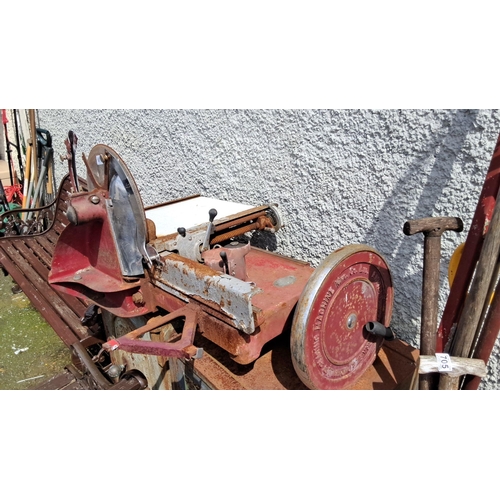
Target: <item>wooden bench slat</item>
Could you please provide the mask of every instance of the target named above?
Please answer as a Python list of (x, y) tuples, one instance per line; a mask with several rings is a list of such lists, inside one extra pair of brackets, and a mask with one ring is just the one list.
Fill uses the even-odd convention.
[(53, 309), (62, 317), (79, 338), (84, 338), (88, 333), (87, 329), (81, 325), (79, 319), (50, 285), (38, 275), (29, 262), (22, 257), (13, 246), (8, 246), (3, 249), (11, 261), (15, 263), (18, 268), (29, 281), (34, 288), (45, 297), (49, 298)]
[(55, 330), (64, 343), (69, 346), (82, 338), (76, 335), (68, 325), (54, 310), (49, 296), (41, 292), (31, 284), (29, 280), (14, 263), (3, 247), (0, 247), (0, 262), (10, 275), (23, 291), (29, 299), (51, 327)]
[[(25, 257), (28, 262), (48, 286), (54, 291), (48, 284), (48, 276), (50, 268), (50, 259), (47, 265), (38, 259), (32, 250), (43, 251), (42, 247), (37, 248), (37, 242), (33, 239), (29, 238), (29, 242), (20, 239), (18, 240), (13, 240), (13, 246), (21, 255)], [(58, 293), (56, 292), (61, 299), (68, 305), (79, 318), (82, 317), (87, 307), (86, 303), (77, 298), (65, 293)], [(27, 259), (28, 256), (32, 258)]]
[[(15, 236), (7, 236), (0, 239), (0, 263), (31, 301), (35, 307), (63, 341), (68, 346), (91, 335), (90, 330), (82, 325), (80, 319), (83, 315), (87, 307), (85, 302), (68, 294), (56, 291), (48, 282), (48, 276), (56, 243), (61, 233), (69, 223), (66, 214), (70, 194), (71, 184), (68, 176), (62, 181), (54, 211), (54, 217), (51, 226), (45, 231), (37, 235)], [(82, 186), (86, 184), (83, 179)]]

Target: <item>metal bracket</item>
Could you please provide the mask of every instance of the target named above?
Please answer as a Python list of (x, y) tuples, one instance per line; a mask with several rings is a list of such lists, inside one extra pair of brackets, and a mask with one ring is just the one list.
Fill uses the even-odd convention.
[[(197, 359), (201, 358), (204, 350), (193, 345), (194, 338), (198, 324), (198, 310), (188, 304), (184, 307), (168, 315), (154, 318), (145, 325), (117, 339), (111, 339), (102, 346), (108, 353), (118, 349), (124, 351), (132, 353), (167, 357), (172, 358)], [(184, 317), (185, 321), (182, 333), (176, 342), (159, 342), (140, 339), (143, 335), (167, 324), (178, 318)]]

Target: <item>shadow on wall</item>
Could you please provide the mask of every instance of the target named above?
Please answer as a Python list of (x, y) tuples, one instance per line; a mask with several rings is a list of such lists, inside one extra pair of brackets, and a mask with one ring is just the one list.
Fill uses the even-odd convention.
[[(422, 277), (422, 262), (416, 270), (412, 270), (412, 257), (423, 243), (423, 238), (403, 236), (402, 228), (406, 220), (432, 216), (440, 197), (451, 179), (454, 165), (458, 155), (461, 151), (470, 132), (475, 129), (475, 121), (480, 110), (457, 110), (452, 117), (446, 134), (441, 140), (429, 141), (427, 147), (423, 148), (427, 153), (416, 158), (395, 186), (390, 197), (388, 197), (374, 222), (365, 233), (364, 243), (373, 246), (383, 254), (387, 259), (393, 275), (395, 290), (395, 299), (393, 320), (395, 328), (403, 339), (410, 341), (409, 326), (420, 318), (420, 312)], [(430, 156), (434, 155), (435, 159), (429, 172), (423, 167)], [(418, 196), (418, 201), (410, 205), (407, 201), (409, 196)], [(411, 186), (419, 186), (420, 190), (411, 191)], [(438, 214), (442, 216), (452, 216), (455, 214)], [(435, 155), (432, 151), (439, 151)]]

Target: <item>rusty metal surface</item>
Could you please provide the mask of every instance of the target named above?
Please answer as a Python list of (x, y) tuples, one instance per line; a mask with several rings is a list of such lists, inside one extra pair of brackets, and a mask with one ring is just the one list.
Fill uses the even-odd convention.
[(218, 272), (224, 273), (247, 282), (248, 278), (246, 263), (246, 256), (251, 249), (249, 241), (246, 243), (233, 242), (223, 247), (219, 247), (208, 250), (202, 253), (202, 257), (205, 265)]
[(62, 232), (54, 249), (49, 282), (59, 291), (83, 299), (88, 299), (119, 316), (128, 317), (140, 316), (154, 311), (156, 307), (139, 288), (150, 280), (140, 280), (144, 274), (143, 260), (151, 266), (151, 259), (146, 247), (146, 223), (141, 199), (136, 185), (126, 166), (117, 153), (107, 146), (97, 145), (90, 151), (89, 159), (83, 158), (94, 189), (89, 192), (77, 192), (69, 195), (68, 218), (71, 222)]
[[(117, 349), (132, 353), (174, 358), (184, 358), (188, 359), (201, 356), (202, 352), (193, 345), (194, 337), (197, 329), (199, 312), (199, 309), (189, 304), (187, 306), (167, 315), (154, 318), (147, 322), (147, 324), (124, 335), (118, 338), (109, 339), (103, 346), (104, 349), (110, 352), (117, 350)], [(152, 340), (144, 340), (140, 339), (143, 335), (180, 318), (184, 318), (184, 323), (182, 333), (174, 342), (160, 342)]]
[[(222, 217), (213, 222), (213, 233), (210, 239), (210, 245), (220, 244), (245, 233), (255, 230), (261, 230), (275, 232), (279, 230), (282, 226), (281, 216), (274, 205), (265, 205), (240, 212), (230, 216)], [(196, 226), (187, 228), (183, 226), (182, 234), (177, 232), (171, 234), (159, 236), (151, 243), (159, 253), (166, 251), (178, 253), (183, 256), (192, 260), (202, 262), (200, 247), (204, 242), (207, 234), (208, 222)], [(182, 217), (177, 225), (182, 226)], [(145, 213), (148, 217), (149, 207)], [(173, 204), (178, 203), (174, 200)]]
[[(234, 322), (231, 327), (227, 322), (227, 313), (213, 301), (196, 296), (190, 297), (192, 305), (199, 308), (198, 329), (202, 335), (229, 353), (233, 360), (241, 364), (249, 364), (258, 358), (265, 344), (289, 329), (294, 308), (305, 285), (313, 272), (313, 268), (309, 264), (252, 247), (246, 257), (246, 263), (249, 281), (259, 284), (259, 292), (251, 297), (251, 306), (256, 328), (252, 334), (246, 334), (244, 330), (237, 328)], [(191, 262), (186, 262), (181, 269), (186, 268), (186, 274), (198, 271), (201, 276), (218, 276), (218, 274), (204, 266), (197, 264), (193, 266)], [(172, 260), (184, 262), (183, 258), (173, 255)], [(167, 297), (168, 293), (160, 296)]]
[(373, 248), (362, 245), (349, 245), (333, 253), (318, 267), (302, 293), (293, 321), (291, 341), (294, 366), (301, 379), (308, 387), (316, 389), (344, 389), (355, 383), (374, 361), (382, 339), (367, 332), (364, 326), (369, 322), (377, 322), (389, 327), (392, 312), (393, 296), (392, 281), (387, 263)]
[[(87, 358), (85, 376), (81, 379), (71, 371), (76, 382), (67, 374), (54, 383), (64, 390), (83, 387), (85, 377), (95, 378), (94, 367), (106, 378), (108, 372), (137, 371), (137, 376), (122, 380), (115, 388), (163, 388), (184, 386), (184, 366), (196, 373), (206, 386), (216, 389), (305, 389), (306, 385), (295, 372), (290, 351), (289, 331), (296, 305), (314, 271), (309, 264), (253, 248), (245, 248), (245, 272), (237, 279), (175, 254), (165, 253), (156, 270), (146, 269), (144, 277), (125, 279), (116, 252), (115, 236), (109, 227), (109, 214), (104, 205), (107, 194), (99, 191), (102, 173), (91, 170), (92, 177), (97, 185), (95, 192), (70, 194), (69, 181), (58, 199), (51, 229), (35, 237), (9, 237), (0, 242), (0, 261), (12, 275), (68, 346), (75, 345), (85, 350)], [(398, 362), (382, 348), (374, 363), (358, 381), (385, 386), (388, 373), (396, 385), (400, 377), (397, 372), (408, 372), (409, 358)], [(79, 321), (91, 301), (103, 307), (103, 316), (107, 315), (108, 335), (116, 338), (101, 346), (102, 339), (91, 347), (105, 354), (89, 353), (89, 347), (79, 340), (91, 338), (92, 332)], [(156, 311), (157, 306), (168, 312), (143, 328), (133, 320)], [(166, 336), (156, 330), (180, 318), (184, 319), (182, 332)], [(271, 229), (269, 220), (261, 214), (256, 221), (250, 211), (241, 217), (247, 222)], [(74, 201), (72, 217), (75, 223), (86, 221), (81, 227), (69, 224), (67, 214), (71, 207), (71, 197)], [(349, 275), (361, 274), (358, 261), (348, 265)], [(89, 388), (109, 389), (114, 385), (106, 379), (106, 384), (88, 383)], [(240, 229), (229, 220), (224, 222), (228, 234)], [(239, 259), (228, 260), (227, 271), (236, 266), (243, 267)], [(341, 351), (345, 346), (340, 340), (329, 351)], [(123, 317), (110, 321), (110, 311)], [(206, 347), (210, 352), (200, 359), (201, 349)], [(377, 261), (370, 264), (383, 269), (383, 262)], [(97, 155), (93, 155), (90, 162), (95, 168)], [(370, 318), (386, 323), (387, 317)], [(112, 364), (105, 367), (101, 358)], [(141, 372), (147, 379), (147, 384), (143, 382)]]
[[(221, 390), (308, 390), (296, 373), (293, 367), (291, 358), (289, 336), (285, 335), (272, 340), (266, 347), (261, 357), (248, 366), (242, 366), (232, 361), (226, 352), (202, 339), (197, 339), (197, 343), (203, 346), (205, 353), (204, 358), (194, 361), (194, 370), (212, 389)], [(391, 342), (386, 342), (379, 351), (372, 366), (367, 369), (354, 385), (350, 386), (348, 390), (408, 390), (413, 387), (417, 377), (418, 350), (397, 339)]]
[(70, 225), (64, 230), (59, 239), (53, 256), (52, 267), (49, 277), (50, 282), (61, 287), (66, 285), (69, 293), (73, 287), (84, 287), (92, 291), (103, 293), (119, 292), (133, 288), (138, 285), (123, 280), (114, 242), (107, 220), (95, 220), (80, 226)]
[(411, 390), (416, 388), (418, 380), (418, 367), (419, 351), (402, 341), (396, 340), (384, 343), (378, 352), (374, 362), (350, 389), (353, 390)]
[[(183, 379), (185, 374), (189, 377), (192, 370), (196, 378), (203, 382), (203, 388), (218, 390), (308, 390), (295, 372), (292, 366), (288, 336), (272, 340), (260, 359), (245, 368), (231, 360), (226, 352), (204, 339), (197, 339), (207, 352), (203, 358), (194, 361), (192, 366), (181, 363)], [(349, 390), (409, 390), (414, 386), (417, 379), (418, 350), (399, 340), (395, 340), (382, 346), (373, 364)], [(153, 368), (146, 365), (151, 362), (152, 357), (143, 357), (126, 353), (120, 353), (119, 361), (128, 363), (127, 367), (131, 372), (135, 369), (150, 375), (148, 383), (150, 389), (172, 389), (167, 363), (163, 368), (156, 364), (156, 375), (152, 378)], [(65, 372), (38, 386), (37, 390), (83, 390), (96, 389), (86, 379), (66, 370)], [(121, 389), (143, 389), (137, 381), (127, 380), (121, 384)], [(186, 388), (186, 383), (181, 383), (173, 388)], [(126, 357), (135, 356), (134, 360)], [(120, 388), (110, 387), (111, 390)]]
[(241, 364), (247, 364), (257, 359), (266, 343), (285, 332), (289, 331), (293, 312), (299, 298), (314, 270), (309, 264), (252, 247), (246, 258), (248, 276), (251, 281), (257, 283), (262, 291), (251, 298), (255, 313), (257, 329), (254, 334), (250, 335), (245, 345), (240, 347), (238, 355), (233, 359)]
[(234, 361), (225, 350), (214, 345), (205, 339), (197, 337), (196, 342), (204, 348), (204, 357), (193, 362), (194, 372), (213, 389), (220, 390), (290, 390), (307, 389), (297, 376), (291, 363), (288, 335), (276, 338), (267, 344), (262, 354), (258, 359), (247, 365), (242, 365)]
[(148, 388), (148, 384), (146, 379), (141, 372), (135, 370), (127, 371), (116, 384), (111, 386), (106, 390), (143, 390)]
[(200, 298), (207, 303), (213, 304), (213, 308), (224, 313), (231, 321), (234, 327), (246, 333), (253, 333), (255, 329), (251, 297), (258, 293), (259, 289), (255, 284), (242, 281), (230, 276), (221, 274), (206, 266), (174, 254), (170, 253), (162, 256), (163, 267), (156, 271), (154, 284), (167, 292), (187, 301), (191, 298), (195, 299)]
[(226, 232), (222, 232), (223, 226), (215, 227), (218, 232), (210, 241), (211, 245), (215, 245), (244, 234), (244, 233), (256, 230), (271, 230), (275, 231), (273, 221), (270, 217), (265, 214), (258, 214), (258, 217), (253, 217), (257, 220), (247, 225), (242, 225), (252, 219), (242, 220), (238, 221), (241, 227), (236, 227)]
[[(148, 383), (148, 388), (152, 390), (165, 390), (170, 389), (170, 376), (168, 366), (164, 359), (154, 356), (150, 356), (142, 354), (130, 353), (120, 350), (116, 350), (110, 353), (111, 362), (114, 366), (119, 367), (124, 371), (138, 370), (146, 376)], [(107, 336), (119, 338), (144, 325), (145, 321), (143, 317), (135, 318), (119, 318), (106, 311), (103, 311), (103, 321)], [(144, 338), (148, 340), (153, 338), (153, 334), (146, 334)]]

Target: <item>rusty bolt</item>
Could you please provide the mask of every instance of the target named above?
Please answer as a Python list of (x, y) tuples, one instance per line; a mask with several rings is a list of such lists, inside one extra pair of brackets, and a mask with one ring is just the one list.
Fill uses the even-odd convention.
[(140, 306), (144, 305), (144, 298), (142, 293), (141, 292), (137, 292), (133, 294), (132, 299), (135, 305)]

